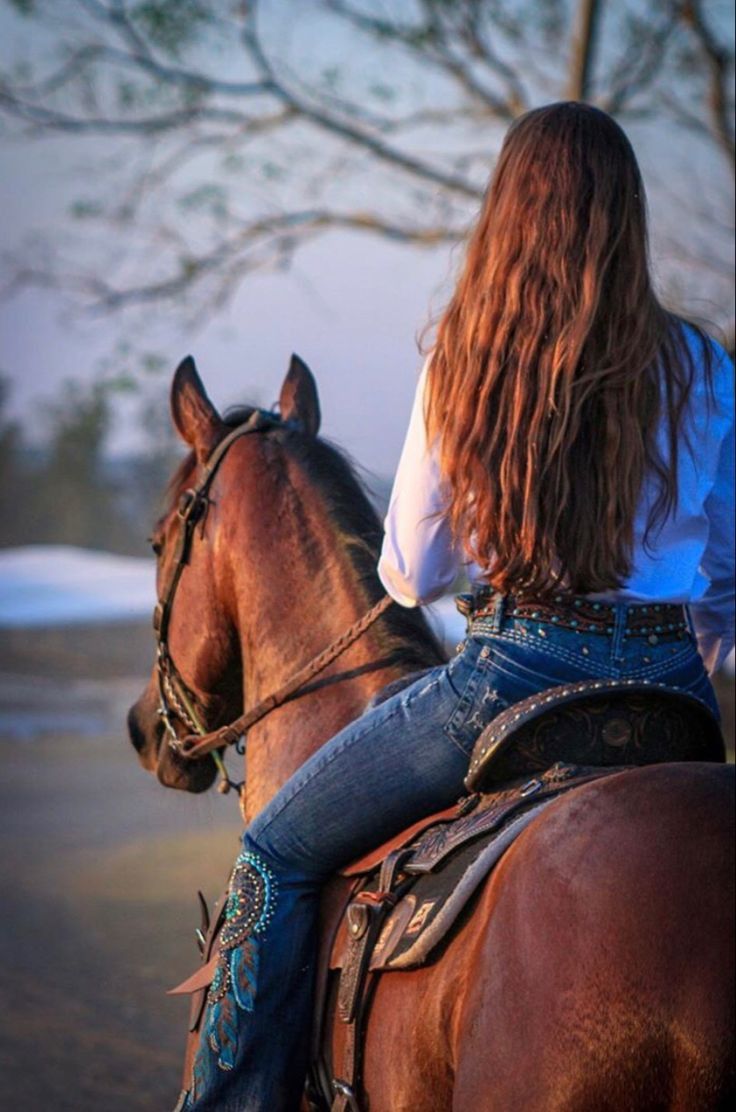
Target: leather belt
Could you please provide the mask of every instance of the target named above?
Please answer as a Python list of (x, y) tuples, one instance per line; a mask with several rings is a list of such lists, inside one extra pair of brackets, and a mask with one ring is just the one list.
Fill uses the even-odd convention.
[[(527, 621), (546, 624), (586, 634), (613, 635), (621, 614), (624, 620), (624, 637), (665, 638), (682, 639), (689, 629), (685, 607), (681, 604), (661, 603), (615, 605), (581, 596), (558, 596), (540, 601), (521, 600), (482, 589), (472, 595), (460, 595), (456, 601), (458, 608), (468, 619), (471, 630), (475, 622), (484, 620), (480, 631), (488, 632), (488, 619), (494, 619), (500, 631), (507, 620)], [(498, 615), (499, 606), (501, 610), (500, 623)]]

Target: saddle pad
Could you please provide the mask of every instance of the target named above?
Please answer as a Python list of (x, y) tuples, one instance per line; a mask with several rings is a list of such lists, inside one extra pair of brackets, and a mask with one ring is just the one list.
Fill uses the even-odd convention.
[(375, 944), (370, 964), (371, 969), (391, 970), (408, 969), (424, 964), (432, 952), (448, 933), (479, 886), (518, 835), (554, 800), (547, 799), (514, 818), (499, 832), (465, 844), (437, 870), (420, 876), (410, 891), (399, 902), (387, 920)]
[[(397, 900), (381, 927), (370, 958), (370, 969), (385, 971), (410, 969), (424, 964), (447, 936), (475, 892), (513, 842), (550, 802), (569, 790), (623, 770), (584, 767), (558, 763), (538, 777), (493, 794), (481, 796), (472, 811), (453, 821), (443, 821), (421, 832), (407, 848), (393, 889)], [(342, 968), (346, 953), (347, 935), (343, 919), (333, 949), (331, 967)], [(363, 894), (380, 893), (382, 886), (381, 873), (376, 872), (363, 880), (360, 890)]]

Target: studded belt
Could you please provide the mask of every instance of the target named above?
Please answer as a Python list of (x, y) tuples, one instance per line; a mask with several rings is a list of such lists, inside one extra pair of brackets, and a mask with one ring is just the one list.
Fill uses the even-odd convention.
[(461, 595), (455, 600), (459, 610), (467, 617), (471, 631), (477, 622), (483, 622), (478, 632), (488, 632), (488, 619), (497, 619), (498, 607), (502, 607), (502, 621), (509, 619), (541, 623), (581, 633), (610, 635), (614, 633), (620, 614), (624, 620), (624, 637), (644, 637), (654, 644), (661, 639), (682, 639), (689, 629), (685, 608), (679, 604), (660, 603), (654, 604), (625, 604), (621, 607), (583, 597), (559, 596), (539, 602), (518, 600), (511, 596), (501, 596), (490, 590), (482, 589), (472, 595)]

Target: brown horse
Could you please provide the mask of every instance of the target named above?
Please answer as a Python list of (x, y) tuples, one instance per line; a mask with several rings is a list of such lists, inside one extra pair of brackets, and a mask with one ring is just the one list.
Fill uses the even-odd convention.
[[(372, 1003), (363, 1076), (372, 1112), (588, 1112), (656, 1109), (695, 1112), (726, 1107), (733, 1092), (733, 768), (705, 764), (646, 767), (582, 787), (551, 804), (514, 844), (483, 890), (472, 915), (435, 965), (382, 977)], [(354, 622), (382, 594), (375, 570), (380, 540), (379, 522), (352, 470), (336, 450), (317, 438), (319, 406), (312, 376), (294, 360), (280, 395), (281, 424), (233, 443), (212, 485), (207, 515), (198, 528), (178, 589), (168, 635), (172, 658), (196, 698), (208, 728), (227, 722), (277, 687)], [(393, 607), (298, 698), (274, 711), (249, 732), (245, 816), (251, 818), (310, 754), (357, 714), (385, 684), (442, 659), (438, 645), (417, 612)], [(172, 395), (173, 422), (192, 451), (172, 483), (172, 507), (157, 526), (154, 543), (159, 555), (159, 590), (171, 571), (177, 526), (176, 501), (232, 426), (217, 416), (189, 359), (176, 372)], [(215, 779), (212, 761), (186, 762), (165, 744), (155, 672), (129, 717), (130, 734), (142, 762), (167, 786), (202, 792)], [(333, 1037), (339, 1058), (340, 1024)]]

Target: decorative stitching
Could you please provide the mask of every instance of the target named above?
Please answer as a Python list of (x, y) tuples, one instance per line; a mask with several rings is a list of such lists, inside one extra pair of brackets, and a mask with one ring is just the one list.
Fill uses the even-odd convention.
[[(629, 669), (616, 667), (588, 658), (582, 662), (579, 655), (553, 642), (548, 641), (539, 646), (539, 651), (544, 654), (574, 665), (583, 675), (600, 676), (611, 678), (650, 678), (657, 675), (665, 675), (694, 653), (692, 644), (684, 645), (679, 653), (651, 664)], [(524, 635), (505, 631), (494, 636), (494, 640), (511, 642), (528, 648), (532, 647), (528, 633)], [(498, 655), (509, 665), (516, 668), (518, 663), (506, 657), (494, 646)], [(554, 679), (555, 683), (564, 681)]]
[[(540, 654), (552, 657), (574, 665), (578, 671), (593, 678), (600, 676), (607, 676), (614, 677), (619, 674), (619, 670), (605, 664), (587, 659), (582, 661), (579, 655), (553, 643), (547, 642), (539, 647)], [(522, 645), (527, 649), (531, 648), (528, 635), (524, 636), (504, 633), (499, 635), (499, 639)], [(533, 671), (551, 685), (565, 681), (561, 679), (547, 676), (542, 672), (536, 672), (534, 668), (527, 665), (521, 665), (528, 671)], [(518, 669), (519, 663), (507, 657), (494, 645), (495, 655), (499, 657), (514, 670)]]
[(239, 855), (233, 869), (225, 912), (225, 923), (220, 938), (221, 953), (240, 945), (248, 935), (263, 933), (273, 915), (276, 887), (275, 877), (261, 856), (245, 849)]
[(631, 674), (636, 677), (640, 677), (656, 675), (666, 675), (683, 661), (689, 657), (695, 660), (697, 653), (693, 645), (687, 645), (677, 654), (671, 655), (664, 660), (644, 666)]
[(507, 706), (507, 701), (501, 698), (493, 686), (488, 686), (479, 701), (477, 697), (479, 685), (487, 678), (485, 674), (493, 666), (492, 655), (487, 646), (481, 645), (461, 694), (453, 711), (443, 727), (443, 731), (450, 741), (467, 757), (477, 737), (492, 718)]
[(209, 1065), (207, 1048), (215, 1055), (218, 1067), (225, 1071), (233, 1069), (236, 1062), (241, 1011), (252, 1012), (255, 1004), (259, 959), (260, 940), (273, 916), (276, 904), (277, 890), (276, 878), (262, 857), (253, 851), (243, 850), (237, 858), (231, 875), (225, 909), (225, 921), (220, 934), (218, 964), (207, 995), (208, 1010), (203, 1026), (201, 1039), (193, 1064), (192, 1095), (195, 1102), (205, 1089)]

